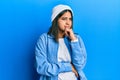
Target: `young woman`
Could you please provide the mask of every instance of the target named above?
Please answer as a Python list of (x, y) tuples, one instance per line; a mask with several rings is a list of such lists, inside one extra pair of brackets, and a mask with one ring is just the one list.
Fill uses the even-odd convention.
[(69, 6), (65, 5), (60, 5), (62, 4), (55, 6), (53, 9), (52, 16), (51, 18), (52, 24), (48, 32), (49, 33), (43, 33), (38, 40), (37, 44), (36, 45), (35, 51), (36, 63), (36, 69), (38, 73), (40, 76), (39, 80), (87, 80), (82, 70), (84, 68), (86, 61), (86, 52), (84, 44), (80, 36), (74, 33), (73, 30), (73, 13), (72, 9)]

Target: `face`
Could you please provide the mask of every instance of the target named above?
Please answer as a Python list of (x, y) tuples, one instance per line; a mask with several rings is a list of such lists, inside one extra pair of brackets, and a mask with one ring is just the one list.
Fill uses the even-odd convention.
[(69, 11), (65, 12), (58, 20), (59, 30), (60, 31), (64, 32), (66, 28), (71, 28), (72, 24), (72, 20), (71, 13)]

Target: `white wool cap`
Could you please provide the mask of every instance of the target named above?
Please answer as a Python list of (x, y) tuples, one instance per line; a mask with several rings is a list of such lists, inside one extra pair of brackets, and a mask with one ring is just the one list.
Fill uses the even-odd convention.
[(63, 12), (62, 11), (67, 9), (71, 11), (73, 15), (73, 11), (72, 10), (69, 6), (61, 4), (59, 5), (58, 5), (54, 7), (52, 12), (51, 21), (53, 21), (59, 13)]

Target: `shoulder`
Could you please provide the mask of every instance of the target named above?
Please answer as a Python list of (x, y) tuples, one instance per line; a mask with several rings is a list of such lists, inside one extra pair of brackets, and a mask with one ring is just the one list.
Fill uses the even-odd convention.
[(43, 33), (38, 37), (41, 38), (55, 38), (53, 36), (48, 34), (49, 33)]
[(47, 43), (47, 35), (48, 37), (47, 33), (43, 33), (38, 37), (37, 41), (36, 46), (38, 46), (41, 47), (39, 46), (45, 47)]
[(83, 44), (84, 44), (84, 42), (81, 36), (77, 33), (75, 33), (75, 35), (80, 43)]
[(43, 33), (38, 37), (40, 38), (47, 37), (47, 33)]
[(42, 41), (43, 42), (47, 40), (47, 35), (48, 37), (47, 33), (42, 33), (38, 38), (37, 43), (38, 41), (38, 43)]
[(50, 39), (51, 39), (55, 38), (47, 33), (43, 33), (39, 36), (38, 41), (38, 42), (41, 41), (46, 42)]

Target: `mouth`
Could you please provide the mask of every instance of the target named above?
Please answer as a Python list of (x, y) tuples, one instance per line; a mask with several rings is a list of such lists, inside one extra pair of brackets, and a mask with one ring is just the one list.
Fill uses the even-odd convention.
[(64, 26), (66, 30), (66, 28), (69, 28), (69, 26)]
[(67, 28), (68, 29), (72, 29), (72, 27), (70, 26), (64, 26), (65, 29), (64, 30)]

